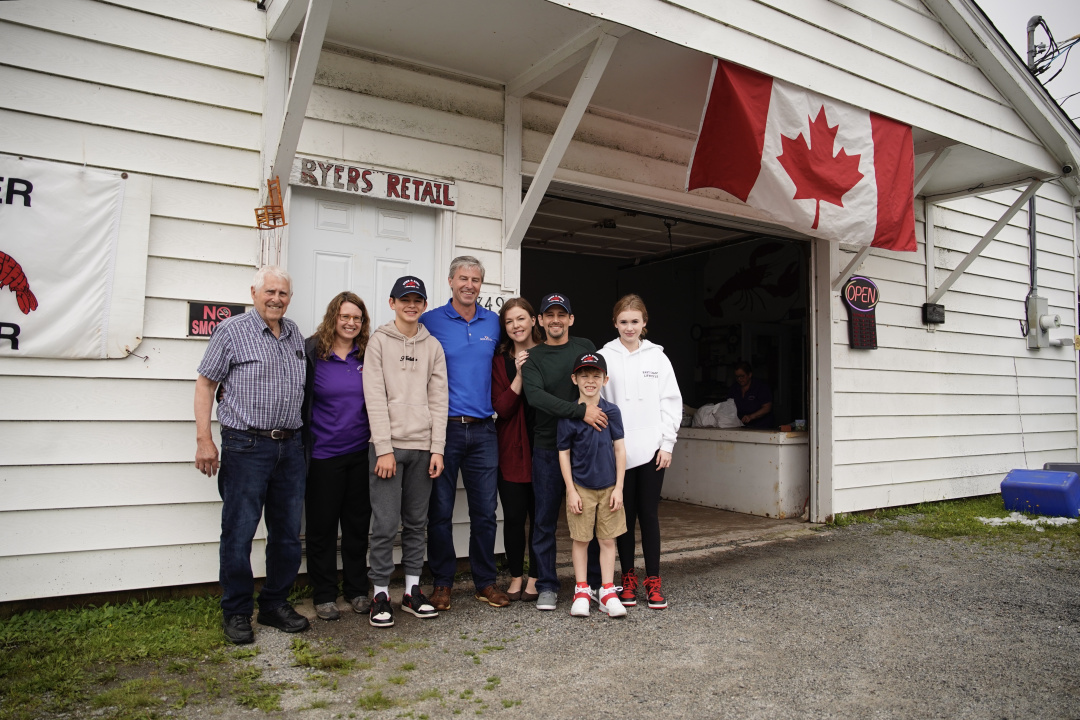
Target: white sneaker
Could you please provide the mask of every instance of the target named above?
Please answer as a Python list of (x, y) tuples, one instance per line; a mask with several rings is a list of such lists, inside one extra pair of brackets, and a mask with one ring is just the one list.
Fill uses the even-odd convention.
[(589, 602), (588, 598), (576, 598), (573, 602), (570, 612), (571, 615), (577, 617), (589, 617), (590, 613)]
[(619, 599), (617, 593), (610, 592), (603, 596), (602, 600), (599, 604), (599, 609), (603, 612), (607, 613), (610, 617), (621, 617), (626, 615), (627, 611)]

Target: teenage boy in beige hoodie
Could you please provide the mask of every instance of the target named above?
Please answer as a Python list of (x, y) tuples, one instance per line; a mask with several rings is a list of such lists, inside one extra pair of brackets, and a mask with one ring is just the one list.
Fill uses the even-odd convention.
[(364, 389), (371, 431), (370, 492), (373, 525), (370, 546), (369, 576), (375, 589), (368, 620), (373, 627), (389, 627), (395, 624), (387, 586), (394, 568), (393, 542), (400, 525), (405, 588), (401, 609), (421, 619), (439, 615), (420, 589), (419, 578), (424, 560), (428, 511), (432, 480), (442, 474), (447, 414), (449, 405), (446, 364), (442, 346), (418, 320), (427, 307), (425, 284), (417, 277), (407, 276), (397, 279), (388, 302), (396, 318), (375, 330), (366, 349)]

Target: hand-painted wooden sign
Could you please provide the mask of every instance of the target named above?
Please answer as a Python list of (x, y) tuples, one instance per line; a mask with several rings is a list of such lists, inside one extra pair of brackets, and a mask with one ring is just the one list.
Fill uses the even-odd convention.
[(856, 349), (876, 349), (877, 345), (875, 308), (879, 299), (878, 287), (870, 279), (859, 276), (852, 276), (842, 288), (842, 298), (848, 311), (849, 346)]
[(296, 156), (290, 176), (290, 184), (317, 187), (333, 191), (445, 209), (455, 211), (457, 203), (457, 188), (453, 182), (415, 176), (397, 172), (371, 169), (337, 160), (325, 160)]
[(217, 325), (234, 315), (245, 313), (247, 306), (241, 305), (195, 302), (189, 301), (189, 314), (187, 332), (187, 337), (210, 337)]

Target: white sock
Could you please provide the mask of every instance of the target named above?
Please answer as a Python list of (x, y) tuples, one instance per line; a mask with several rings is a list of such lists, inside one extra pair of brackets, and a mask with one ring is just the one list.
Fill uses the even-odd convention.
[(405, 590), (406, 594), (411, 594), (413, 587), (420, 585), (420, 580), (419, 575), (410, 575), (406, 574), (405, 579)]
[(374, 593), (373, 597), (378, 595), (380, 592), (386, 594), (387, 598), (389, 598), (388, 586), (382, 586), (374, 585)]

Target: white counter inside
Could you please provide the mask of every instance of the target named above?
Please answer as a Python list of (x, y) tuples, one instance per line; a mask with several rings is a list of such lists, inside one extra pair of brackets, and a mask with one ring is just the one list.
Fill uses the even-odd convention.
[(665, 474), (662, 497), (667, 499), (761, 516), (778, 518), (799, 517), (809, 497), (809, 456), (808, 433), (742, 429), (681, 428), (673, 454), (672, 464)]

